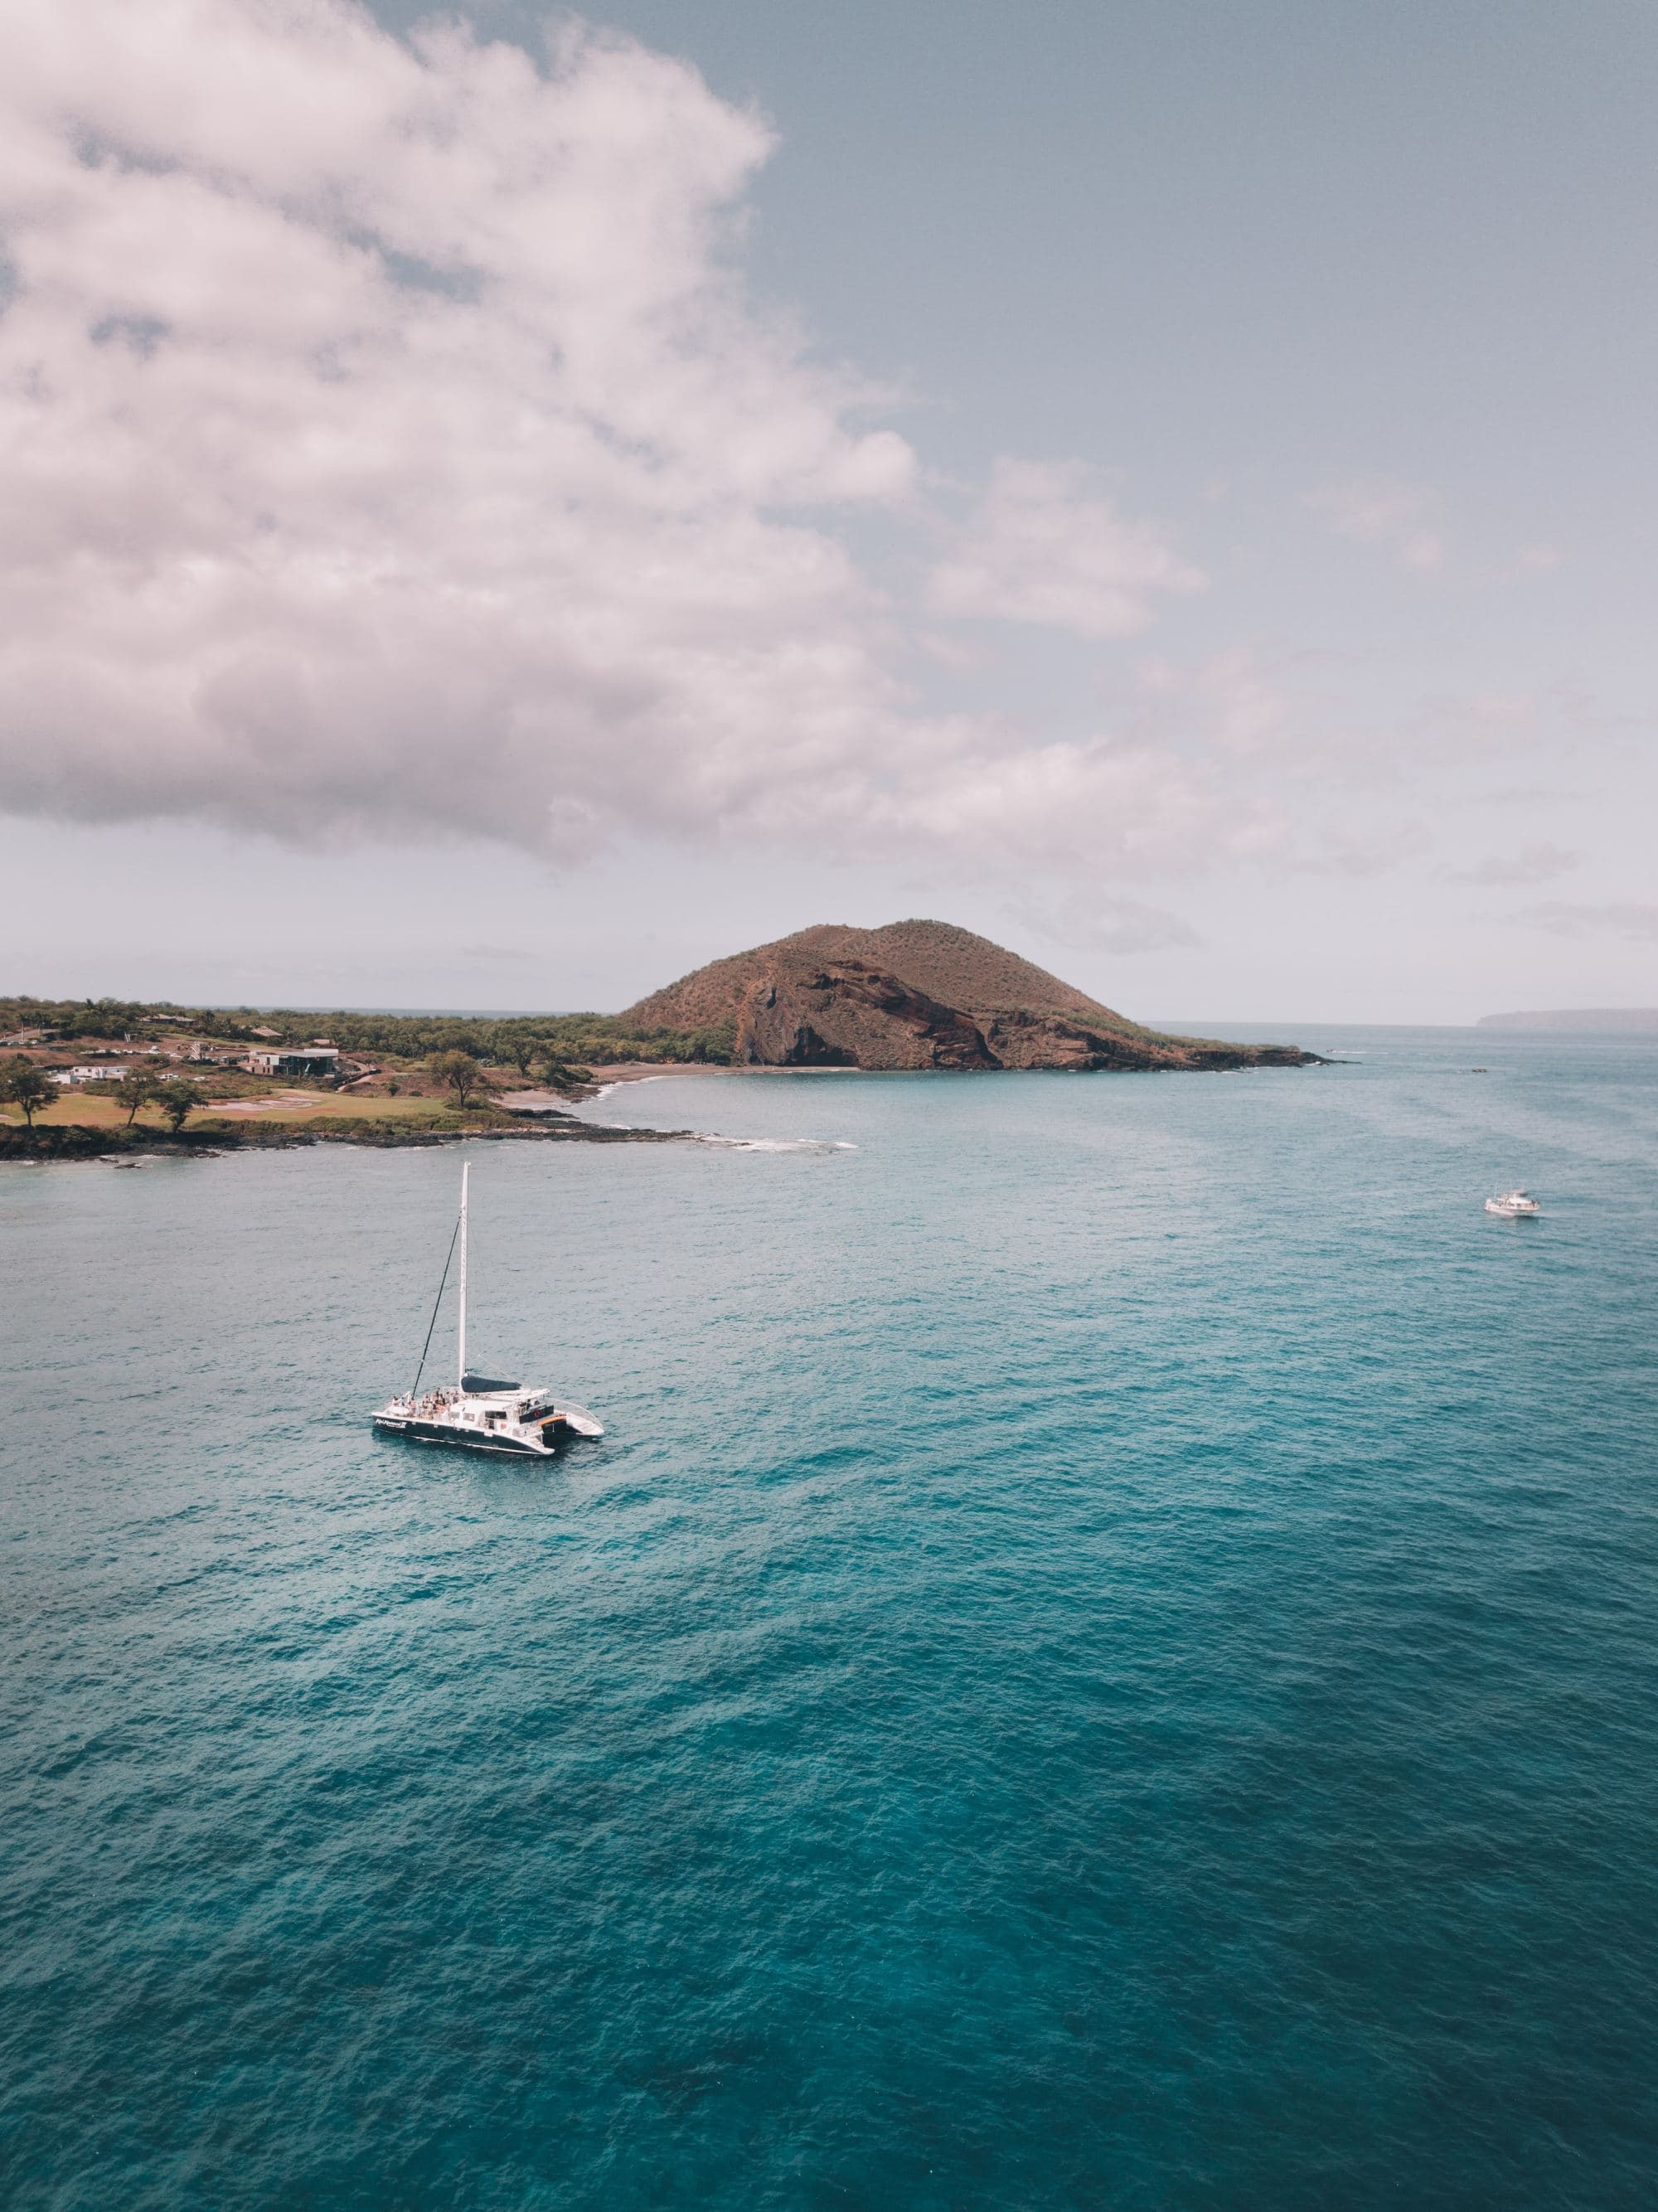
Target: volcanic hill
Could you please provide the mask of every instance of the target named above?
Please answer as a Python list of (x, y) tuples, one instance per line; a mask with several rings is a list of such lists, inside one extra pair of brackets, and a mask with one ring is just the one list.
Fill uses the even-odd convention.
[(1288, 1046), (1251, 1046), (1168, 1036), (1145, 1029), (1009, 951), (965, 929), (934, 921), (912, 920), (872, 929), (824, 924), (708, 964), (629, 1008), (622, 1018), (637, 1030), (686, 1032), (730, 1027), (734, 1064), (781, 1066), (847, 1066), (870, 1069), (1212, 1069), (1303, 1064), (1317, 1057)]

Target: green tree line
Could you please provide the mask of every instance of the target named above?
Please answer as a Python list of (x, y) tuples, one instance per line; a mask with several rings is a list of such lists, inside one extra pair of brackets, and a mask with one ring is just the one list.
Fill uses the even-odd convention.
[(515, 1067), (525, 1077), (542, 1065), (648, 1060), (726, 1064), (730, 1059), (734, 1037), (728, 1024), (688, 1033), (631, 1028), (615, 1017), (590, 1013), (489, 1018), (447, 1015), (404, 1015), (320, 1010), (189, 1008), (169, 1002), (135, 1002), (112, 999), (56, 1001), (25, 997), (0, 998), (0, 1035), (37, 1030), (52, 1042), (96, 1036), (150, 1042), (184, 1033), (201, 1036), (245, 1047), (261, 1043), (301, 1044), (325, 1035), (343, 1052), (416, 1060), (449, 1052), (463, 1052), (482, 1062)]

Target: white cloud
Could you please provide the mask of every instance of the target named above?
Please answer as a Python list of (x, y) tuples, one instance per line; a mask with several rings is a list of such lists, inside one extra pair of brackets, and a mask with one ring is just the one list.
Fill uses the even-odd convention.
[[(573, 855), (615, 834), (807, 837), (825, 849), (920, 843), (981, 856), (1060, 848), (1118, 860), (1206, 849), (1213, 809), (1188, 769), (1089, 741), (1037, 744), (1007, 723), (920, 714), (900, 682), (901, 629), (836, 532), (847, 513), (906, 510), (916, 471), (907, 443), (867, 420), (875, 397), (849, 375), (826, 374), (745, 296), (734, 268), (745, 191), (774, 143), (759, 117), (716, 99), (690, 66), (575, 26), (544, 59), (435, 22), (403, 44), (339, 0), (78, 0), (71, 10), (0, 0), (0, 242), (15, 279), (0, 320), (0, 439), (11, 458), (8, 531), (0, 549), (0, 808), (86, 820), (191, 817), (303, 842), (488, 836)], [(960, 565), (938, 597), (1105, 635), (1141, 625), (1157, 593), (1199, 583), (1157, 536), (1086, 495), (1080, 471), (1003, 465), (958, 554), (989, 565), (975, 585)]]
[(1089, 495), (1087, 471), (1076, 463), (1040, 464), (1003, 458), (997, 463), (986, 495), (928, 579), (927, 604), (938, 615), (961, 619), (990, 619), (1054, 627), (1093, 639), (1136, 635), (1151, 624), (1159, 594), (1191, 592), (1203, 588), (1207, 579), (1175, 554), (1162, 531), (1150, 524), (1125, 520), (1106, 500)]
[(818, 371), (745, 301), (726, 261), (736, 204), (772, 140), (758, 118), (715, 100), (692, 70), (618, 40), (570, 33), (542, 73), (520, 50), (430, 28), (410, 51), (335, 0), (79, 0), (72, 10), (0, 0), (0, 227), (16, 283), (0, 324), (0, 435), (10, 457), (9, 526), (0, 552), (0, 805), (90, 818), (191, 813), (290, 836), (484, 834), (568, 847), (623, 823), (674, 829), (743, 823), (785, 790), (846, 775), (891, 732), (897, 696), (876, 653), (872, 592), (815, 512), (901, 499), (914, 465), (902, 439), (858, 427), (860, 390)]
[[(86, 821), (179, 817), (308, 842), (485, 837), (573, 856), (615, 835), (805, 842), (824, 854), (888, 854), (1122, 878), (1294, 855), (1321, 802), (1370, 773), (1343, 716), (1238, 650), (1130, 689), (1115, 737), (921, 708), (920, 686), (964, 687), (994, 655), (980, 620), (1035, 624), (1095, 640), (1143, 631), (1161, 604), (1205, 585), (1159, 527), (1123, 517), (1078, 464), (1002, 460), (926, 581), (926, 614), (894, 605), (847, 550), (847, 518), (923, 523), (916, 457), (873, 416), (880, 395), (814, 364), (794, 332), (750, 301), (737, 273), (747, 192), (774, 142), (762, 118), (716, 98), (690, 66), (576, 27), (536, 61), (451, 22), (398, 42), (343, 0), (0, 0), (0, 392), (9, 501), (0, 549), (0, 809)], [(1329, 517), (1406, 557), (1431, 514), (1429, 494), (1375, 485)], [(1178, 924), (1121, 902), (1100, 912), (1118, 950)], [(1496, 693), (1466, 713), (1496, 751), (1522, 708)]]
[(1438, 503), (1435, 494), (1427, 488), (1383, 477), (1365, 477), (1326, 486), (1307, 495), (1306, 505), (1339, 535), (1384, 549), (1405, 568), (1427, 572), (1442, 566), (1446, 550), (1442, 538), (1430, 525)]

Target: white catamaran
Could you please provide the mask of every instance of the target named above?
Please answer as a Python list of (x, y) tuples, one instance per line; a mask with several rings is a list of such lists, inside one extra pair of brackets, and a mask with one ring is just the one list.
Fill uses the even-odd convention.
[[(425, 1443), (519, 1455), (551, 1456), (561, 1442), (571, 1437), (602, 1437), (604, 1427), (588, 1410), (568, 1401), (556, 1401), (550, 1392), (468, 1371), (466, 1358), (468, 1201), (469, 1166), (464, 1164), (459, 1213), (414, 1383), (408, 1394), (392, 1398), (372, 1416), (376, 1430)], [(457, 1386), (421, 1392), (420, 1383), (457, 1242), (459, 1254)]]

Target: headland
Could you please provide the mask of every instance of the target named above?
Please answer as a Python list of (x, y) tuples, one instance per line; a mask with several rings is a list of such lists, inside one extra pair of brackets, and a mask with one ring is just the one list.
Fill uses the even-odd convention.
[(0, 1158), (75, 1159), (334, 1143), (377, 1146), (427, 1146), (483, 1137), (523, 1142), (642, 1143), (690, 1138), (695, 1132), (619, 1129), (574, 1110), (616, 1079), (695, 1068), (970, 1072), (1213, 1072), (1307, 1066), (1319, 1058), (1291, 1044), (1255, 1045), (1176, 1036), (1143, 1026), (993, 941), (946, 923), (916, 920), (872, 929), (824, 924), (710, 963), (617, 1013), (482, 1017), (181, 1006), (167, 1002), (0, 999)]
[(1147, 1028), (996, 943), (950, 923), (914, 919), (873, 929), (823, 924), (707, 965), (632, 1006), (620, 1018), (643, 1036), (720, 1036), (732, 1065), (793, 1067), (835, 1066), (873, 1070), (1210, 1071), (1309, 1064), (1318, 1058), (1291, 1045), (1249, 1045), (1170, 1035)]

